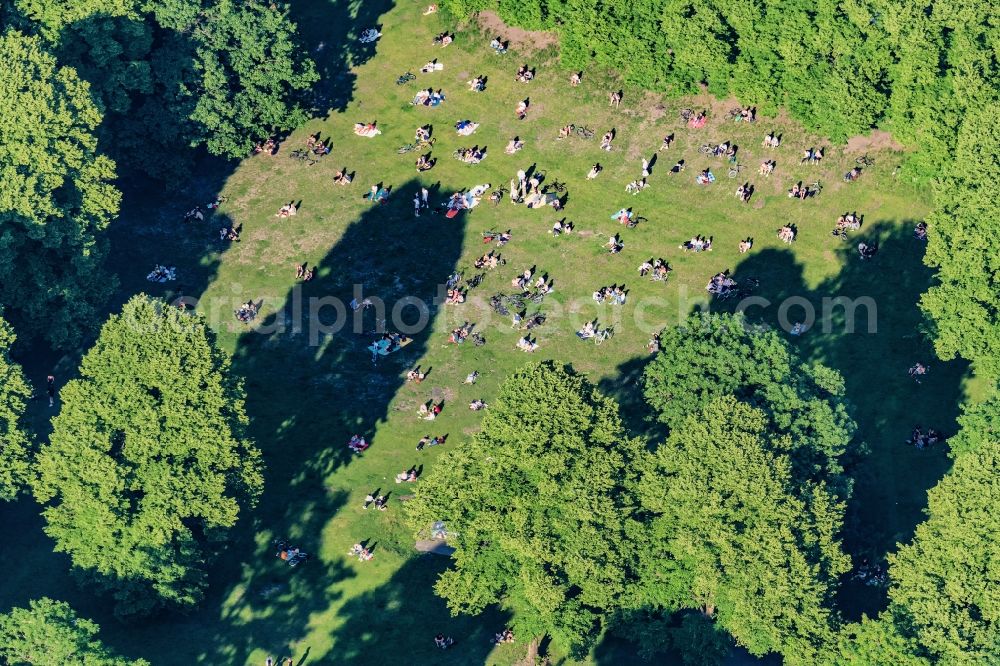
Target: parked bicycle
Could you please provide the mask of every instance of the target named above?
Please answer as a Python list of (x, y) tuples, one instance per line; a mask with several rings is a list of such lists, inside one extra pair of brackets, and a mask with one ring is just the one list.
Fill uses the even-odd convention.
[(729, 178), (736, 178), (745, 167), (737, 163), (733, 163), (730, 167), (727, 174)]
[(306, 163), (307, 166), (316, 164), (318, 160), (314, 158), (312, 152), (306, 149), (297, 149), (289, 152), (289, 157)]
[(588, 139), (593, 138), (595, 134), (594, 131), (584, 126), (575, 126), (574, 129), (577, 136), (581, 138)]
[(420, 150), (432, 146), (435, 141), (435, 137), (427, 140), (423, 140), (406, 144), (397, 149), (397, 154), (405, 154), (416, 150)]
[(398, 77), (396, 81), (396, 85), (403, 85), (407, 83), (416, 79), (416, 75), (408, 71)]
[(867, 154), (861, 156), (856, 159), (856, 164), (866, 167), (870, 167), (875, 164), (875, 160), (867, 155)]
[(614, 333), (614, 327), (608, 327), (608, 328), (598, 331), (594, 334), (593, 338), (595, 345), (601, 345), (605, 341), (613, 337)]

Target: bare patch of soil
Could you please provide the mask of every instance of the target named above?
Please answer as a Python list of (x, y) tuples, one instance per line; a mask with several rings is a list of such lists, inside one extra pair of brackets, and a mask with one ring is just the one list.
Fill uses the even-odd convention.
[(539, 51), (558, 44), (558, 37), (555, 33), (540, 31), (529, 31), (506, 25), (496, 13), (491, 11), (482, 11), (477, 14), (476, 20), (479, 25), (490, 34), (500, 37), (502, 41), (509, 41), (509, 47), (521, 51)]
[(889, 132), (881, 130), (874, 130), (868, 135), (851, 137), (847, 142), (845, 149), (845, 153), (850, 154), (859, 154), (883, 150), (900, 151), (904, 150), (904, 146), (895, 141)]

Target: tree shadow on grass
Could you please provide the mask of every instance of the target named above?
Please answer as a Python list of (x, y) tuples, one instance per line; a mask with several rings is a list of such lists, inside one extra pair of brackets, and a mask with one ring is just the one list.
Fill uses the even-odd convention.
[(617, 401), (623, 421), (630, 435), (642, 437), (649, 446), (664, 440), (668, 434), (665, 426), (654, 417), (643, 397), (641, 379), (649, 362), (653, 359), (653, 354), (633, 358), (619, 365), (615, 376), (602, 379), (598, 385), (601, 392)]
[(363, 44), (358, 39), (365, 29), (380, 27), (380, 17), (389, 11), (396, 3), (392, 0), (300, 0), (290, 4), (290, 16), (297, 25), (299, 34), (316, 65), (321, 77), (319, 82), (313, 86), (313, 104), (315, 114), (323, 116), (332, 111), (343, 112), (352, 98), (357, 76), (350, 69), (365, 63), (375, 55), (378, 42)]
[[(901, 542), (907, 542), (923, 516), (927, 492), (951, 466), (943, 449), (917, 450), (905, 444), (914, 425), (936, 428), (947, 436), (954, 433), (962, 397), (963, 380), (968, 368), (966, 362), (936, 362), (931, 343), (921, 332), (923, 321), (918, 302), (932, 281), (932, 272), (922, 264), (924, 245), (912, 237), (913, 221), (887, 221), (872, 222), (854, 236), (835, 250), (844, 265), (840, 273), (809, 290), (804, 282), (801, 268), (790, 251), (768, 249), (748, 256), (732, 274), (738, 282), (752, 277), (761, 281), (756, 293), (771, 302), (765, 306), (753, 305), (746, 312), (750, 319), (788, 330), (789, 325), (807, 320), (804, 302), (815, 312), (816, 319), (803, 336), (788, 338), (806, 359), (821, 362), (841, 372), (859, 429), (856, 441), (864, 442), (868, 452), (848, 465), (847, 472), (856, 480), (846, 520), (845, 546), (858, 563), (863, 557), (878, 563)], [(851, 618), (878, 611), (885, 603), (884, 591), (847, 580), (838, 601), (844, 614)], [(859, 241), (877, 242), (880, 248), (875, 258), (862, 262), (856, 248)], [(930, 366), (930, 373), (921, 385), (909, 377), (906, 370), (917, 361)], [(846, 307), (831, 300), (840, 297), (851, 299)]]
[[(387, 420), (389, 405), (404, 382), (405, 369), (424, 356), (428, 346), (440, 288), (455, 266), (462, 251), (464, 216), (450, 221), (444, 234), (409, 233), (400, 228), (413, 218), (409, 203), (421, 184), (415, 181), (394, 188), (387, 204), (374, 206), (348, 227), (335, 247), (315, 267), (315, 278), (292, 289), (282, 305), (239, 339), (232, 370), (245, 379), (252, 434), (264, 454), (266, 483), (260, 507), (253, 512), (253, 524), (245, 520), (229, 551), (232, 562), (219, 567), (212, 588), (225, 591), (205, 607), (224, 606), (221, 625), (208, 656), (207, 663), (241, 663), (260, 641), (260, 632), (248, 629), (248, 623), (288, 643), (297, 643), (307, 633), (311, 615), (330, 608), (330, 585), (345, 576), (342, 565), (322, 573), (291, 596), (287, 606), (261, 613), (262, 605), (244, 592), (234, 604), (233, 592), (255, 586), (272, 566), (271, 538), (287, 536), (307, 550), (319, 549), (323, 527), (344, 504), (326, 500), (328, 478), (354, 457), (346, 445), (352, 434), (363, 434), (372, 444), (362, 456), (383, 456), (388, 444), (373, 435), (376, 425)], [(390, 332), (423, 321), (408, 332), (411, 342), (373, 364), (368, 346), (380, 336), (372, 332), (385, 318)], [(386, 303), (385, 315), (376, 306), (353, 313), (348, 303), (356, 296)], [(398, 586), (412, 596), (425, 594), (399, 574)], [(393, 313), (394, 304), (405, 303), (413, 299), (398, 319)], [(393, 631), (395, 619), (385, 616), (381, 626)], [(277, 627), (262, 628), (277, 614), (282, 618)], [(311, 562), (295, 575), (310, 576)], [(255, 293), (240, 298), (255, 299)]]
[[(493, 608), (475, 617), (464, 615), (451, 617), (444, 600), (434, 594), (433, 586), (438, 576), (448, 566), (449, 558), (428, 554), (409, 559), (388, 582), (376, 589), (348, 601), (338, 614), (343, 623), (334, 634), (336, 663), (363, 666), (400, 663), (419, 664), (433, 663), (477, 666), (493, 662), (486, 659), (494, 647), (491, 643), (493, 636), (508, 626), (509, 616)], [(436, 647), (434, 638), (439, 632), (454, 639), (456, 644), (445, 650)], [(507, 655), (524, 656), (524, 645), (502, 645), (497, 651)]]

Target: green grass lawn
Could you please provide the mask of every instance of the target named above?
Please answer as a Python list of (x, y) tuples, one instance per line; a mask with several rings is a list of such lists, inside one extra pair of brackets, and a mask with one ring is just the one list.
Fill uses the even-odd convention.
[[(212, 574), (210, 595), (199, 611), (125, 627), (110, 618), (107, 605), (73, 585), (64, 556), (53, 555), (32, 503), (15, 506), (10, 523), (20, 538), (0, 546), (11, 563), (0, 608), (46, 594), (69, 601), (101, 623), (110, 644), (157, 664), (261, 664), (266, 654), (295, 656), (297, 664), (513, 663), (521, 654), (510, 645), (492, 652), (488, 640), (506, 621), (499, 611), (477, 618), (451, 618), (431, 587), (446, 560), (413, 552), (413, 536), (402, 522), (400, 498), (413, 488), (394, 484), (392, 476), (414, 464), (432, 468), (441, 450), (414, 451), (421, 435), (449, 434), (447, 447), (468, 446), (481, 417), (466, 406), (474, 397), (489, 401), (507, 372), (532, 358), (569, 362), (621, 401), (630, 428), (655, 435), (645, 422), (636, 384), (651, 333), (696, 309), (733, 307), (711, 302), (704, 287), (712, 275), (728, 268), (738, 280), (754, 277), (771, 306), (750, 308), (750, 317), (776, 324), (785, 298), (802, 297), (821, 311), (824, 297), (872, 298), (877, 307), (877, 334), (817, 326), (793, 342), (805, 355), (842, 371), (869, 454), (850, 469), (857, 481), (846, 542), (853, 555), (879, 558), (911, 534), (925, 504), (925, 492), (948, 467), (943, 451), (917, 451), (902, 444), (915, 422), (950, 432), (965, 391), (966, 367), (936, 362), (921, 330), (917, 300), (931, 279), (911, 227), (929, 210), (928, 196), (894, 173), (904, 156), (882, 149), (857, 184), (840, 182), (858, 154), (830, 145), (822, 166), (799, 166), (802, 149), (824, 143), (785, 119), (761, 119), (755, 126), (735, 125), (722, 118), (735, 103), (698, 99), (668, 100), (627, 88), (621, 109), (609, 108), (606, 92), (620, 86), (609, 74), (590, 70), (578, 88), (570, 88), (553, 49), (493, 54), (488, 35), (468, 26), (448, 48), (431, 46), (432, 36), (450, 26), (411, 3), (389, 10), (388, 5), (305, 0), (294, 5), (305, 36), (326, 77), (319, 87), (338, 110), (301, 128), (284, 142), (278, 155), (248, 158), (235, 169), (208, 166), (189, 183), (172, 186), (165, 197), (131, 198), (114, 235), (114, 259), (123, 283), (122, 298), (137, 291), (196, 298), (245, 380), (254, 437), (265, 454), (268, 482), (259, 508), (245, 516)], [(481, 231), (512, 228), (513, 240), (501, 250), (507, 264), (489, 273), (463, 306), (431, 306), (429, 325), (403, 350), (373, 365), (365, 348), (372, 336), (345, 331), (310, 341), (311, 324), (334, 319), (333, 306), (310, 313), (309, 298), (332, 296), (349, 302), (356, 284), (391, 305), (408, 296), (429, 302), (452, 271), (473, 275), (472, 261), (486, 251)], [(454, 191), (483, 183), (506, 186), (517, 170), (531, 166), (568, 185), (565, 213), (486, 202), (454, 219), (412, 213), (412, 195), (424, 184), (437, 204)], [(520, 334), (484, 303), (496, 291), (511, 291), (510, 279), (532, 265), (553, 279), (555, 290), (539, 307), (550, 318), (536, 333), (540, 347), (532, 357), (514, 349)], [(699, 154), (698, 145), (733, 140), (756, 192), (748, 206), (737, 202), (723, 163)], [(417, 177), (414, 154), (395, 153), (423, 123), (434, 125), (436, 168)], [(287, 157), (314, 131), (333, 140), (333, 153), (312, 167)], [(318, 557), (293, 570), (275, 559), (269, 542), (285, 535)], [(880, 592), (846, 584), (841, 605), (850, 616), (880, 609)], [(623, 189), (671, 132), (677, 142), (657, 157), (648, 189), (633, 197)], [(181, 224), (182, 211), (211, 199), (219, 187), (227, 202), (201, 226)], [(615, 326), (616, 336), (600, 346), (578, 340), (573, 332), (593, 317)], [(837, 216), (850, 209), (864, 216), (864, 226), (847, 244), (829, 235)], [(666, 285), (639, 278), (636, 267), (650, 257), (666, 257), (674, 271)], [(488, 340), (484, 347), (447, 345), (448, 331), (468, 319)], [(597, 306), (590, 297), (595, 288), (615, 282), (630, 289), (625, 307)], [(596, 650), (590, 663), (615, 664), (631, 659), (629, 646), (609, 640)], [(179, 266), (179, 285), (149, 285), (142, 278), (156, 262)], [(704, 130), (687, 130), (677, 115), (680, 107), (710, 107), (714, 113)], [(264, 302), (255, 330), (237, 324), (231, 310), (249, 298)], [(342, 42), (377, 21), (385, 35), (370, 52)], [(408, 105), (417, 88), (443, 88), (447, 101), (434, 109)], [(824, 183), (820, 197), (799, 203), (784, 196), (795, 181)], [(395, 77), (436, 57), (445, 69), (397, 87)], [(464, 165), (450, 156), (457, 147), (488, 145), (488, 158), (479, 165)], [(685, 254), (677, 246), (697, 233), (714, 237), (712, 253)], [(392, 492), (387, 512), (363, 511), (363, 496), (377, 488)], [(417, 406), (431, 398), (445, 401), (444, 413), (432, 424), (416, 419)], [(572, 122), (593, 128), (597, 138), (557, 140), (558, 127)], [(345, 556), (350, 545), (371, 539), (377, 557), (364, 565)], [(625, 230), (608, 217), (625, 205), (649, 221)], [(393, 186), (388, 204), (375, 208), (361, 197), (377, 182)], [(362, 457), (349, 457), (344, 444), (357, 431), (374, 443)], [(222, 222), (242, 225), (242, 242), (226, 246), (217, 241)], [(881, 242), (876, 259), (861, 263), (854, 248), (859, 239)], [(377, 121), (383, 135), (370, 139), (352, 135), (352, 123)], [(930, 364), (930, 376), (918, 387), (905, 372), (917, 360)], [(784, 135), (782, 147), (765, 155), (759, 141), (771, 129)], [(305, 262), (316, 267), (316, 279), (298, 287), (293, 266)], [(458, 137), (451, 126), (463, 118), (482, 123), (472, 138)], [(575, 223), (576, 232), (555, 239), (547, 230), (562, 216)], [(431, 641), (440, 630), (459, 639), (456, 647), (442, 654)], [(431, 372), (420, 385), (404, 383), (405, 370), (418, 364)], [(774, 236), (781, 224), (795, 224), (799, 237), (788, 246)], [(348, 188), (332, 184), (333, 173), (344, 165), (357, 176)], [(273, 215), (288, 200), (301, 201), (298, 216), (280, 220)], [(756, 174), (764, 155), (777, 159), (777, 172), (767, 180)], [(601, 245), (616, 232), (626, 241), (622, 253), (611, 256)], [(538, 69), (529, 85), (513, 81), (522, 61)], [(599, 135), (612, 127), (617, 133), (612, 153), (598, 150)], [(464, 83), (478, 73), (488, 76), (487, 91), (473, 94)], [(699, 188), (693, 176), (710, 165), (719, 180)], [(505, 156), (503, 148), (515, 134), (527, 143), (519, 154)], [(517, 121), (513, 107), (526, 96), (532, 100), (527, 120)], [(595, 161), (605, 169), (593, 182), (584, 178)], [(740, 256), (737, 243), (752, 236), (754, 249)], [(677, 176), (667, 172), (679, 158), (689, 167)], [(473, 369), (481, 374), (475, 387), (461, 384)], [(363, 330), (375, 326), (369, 311)]]

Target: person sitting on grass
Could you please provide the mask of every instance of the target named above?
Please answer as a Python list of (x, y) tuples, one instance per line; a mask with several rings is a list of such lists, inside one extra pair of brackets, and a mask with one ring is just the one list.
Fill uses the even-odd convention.
[(477, 399), (470, 402), (469, 407), (471, 411), (479, 411), (487, 408), (487, 403), (480, 399)]
[(795, 239), (795, 232), (791, 226), (785, 225), (779, 229), (777, 233), (777, 237), (783, 242), (787, 244), (792, 243)]
[(921, 383), (920, 378), (926, 375), (929, 369), (924, 365), (920, 363), (916, 363), (908, 369), (908, 373), (910, 377), (914, 379), (918, 384)]
[(432, 402), (429, 404), (427, 403), (421, 404), (420, 408), (418, 411), (418, 417), (424, 420), (435, 420), (442, 410), (441, 404)]
[(588, 180), (592, 180), (596, 178), (599, 173), (604, 169), (599, 163), (595, 163), (591, 168), (586, 177)]
[(507, 46), (503, 43), (499, 37), (494, 37), (490, 43), (491, 48), (495, 51), (496, 54), (501, 55), (505, 54), (507, 51)]
[(529, 353), (534, 352), (538, 346), (537, 342), (530, 341), (530, 337), (526, 336), (518, 340), (516, 347), (522, 351)]
[(518, 104), (515, 110), (515, 114), (518, 119), (521, 120), (525, 119), (527, 113), (528, 107), (528, 100), (521, 100)]
[(427, 171), (433, 168), (435, 161), (431, 159), (429, 154), (419, 156), (415, 164), (417, 172), (422, 172)]
[(696, 236), (685, 242), (679, 247), (685, 251), (701, 252), (704, 251), (711, 251), (712, 247), (712, 239), (697, 234)]
[(514, 154), (519, 151), (524, 147), (524, 141), (520, 140), (519, 137), (515, 136), (508, 143), (505, 149), (505, 153), (509, 155)]
[(347, 446), (351, 449), (352, 452), (360, 454), (367, 449), (370, 445), (365, 438), (355, 433), (350, 439)]
[(435, 636), (434, 641), (436, 646), (442, 649), (446, 649), (454, 644), (454, 639), (447, 637), (443, 634), (439, 634)]

